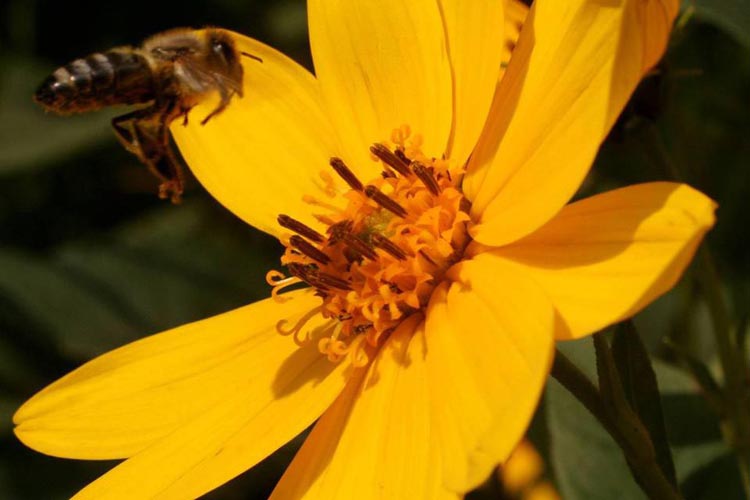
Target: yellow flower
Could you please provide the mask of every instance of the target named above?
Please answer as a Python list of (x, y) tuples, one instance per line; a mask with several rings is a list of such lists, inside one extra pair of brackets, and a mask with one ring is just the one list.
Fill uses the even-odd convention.
[[(638, 82), (662, 55), (677, 8), (676, 0), (537, 0), (528, 15), (503, 78), (497, 82), (512, 36), (526, 12), (517, 2), (442, 0), (309, 0), (309, 26), (316, 76), (262, 43), (236, 35), (242, 50), (262, 57), (263, 63), (247, 60), (245, 96), (206, 126), (174, 124), (173, 133), (192, 171), (217, 199), (250, 224), (282, 240), (289, 277), (270, 273), (276, 292), (290, 283), (305, 281), (312, 287), (279, 295), (231, 312), (147, 338), (95, 359), (34, 396), (15, 414), (16, 434), (28, 446), (51, 455), (83, 459), (128, 459), (81, 491), (78, 498), (188, 498), (202, 495), (251, 467), (317, 420), (314, 428), (278, 485), (273, 498), (455, 498), (480, 483), (520, 440), (533, 413), (552, 360), (554, 339), (576, 339), (633, 314), (673, 286), (713, 221), (714, 202), (688, 186), (665, 182), (636, 185), (566, 205), (587, 173), (599, 146)], [(192, 111), (201, 117), (211, 109), (208, 104)]]
[(560, 496), (550, 482), (545, 481), (543, 475), (545, 466), (542, 458), (530, 442), (525, 440), (520, 442), (507, 460), (498, 471), (499, 479), (503, 487), (504, 497), (528, 500), (559, 500)]

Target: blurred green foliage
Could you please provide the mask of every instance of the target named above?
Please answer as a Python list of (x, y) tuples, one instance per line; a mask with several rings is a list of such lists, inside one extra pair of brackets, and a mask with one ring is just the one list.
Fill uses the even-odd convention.
[[(136, 160), (117, 145), (108, 127), (109, 112), (66, 118), (47, 116), (30, 102), (40, 78), (57, 66), (83, 54), (121, 44), (132, 44), (167, 27), (216, 25), (242, 32), (271, 44), (310, 68), (304, 0), (224, 0), (186, 3), (137, 0), (122, 3), (36, 0), (9, 0), (0, 5), (0, 235), (0, 499), (64, 499), (109, 468), (111, 463), (75, 462), (44, 457), (21, 446), (11, 434), (10, 415), (20, 403), (49, 382), (93, 356), (137, 338), (268, 296), (264, 273), (278, 262), (278, 243), (240, 222), (191, 181), (182, 206), (173, 207), (156, 199), (156, 183)], [(750, 263), (747, 194), (750, 190), (750, 10), (745, 0), (692, 0), (694, 15), (676, 32), (666, 60), (642, 85), (606, 142), (581, 195), (642, 181), (672, 178), (676, 168), (681, 178), (719, 201), (718, 224), (709, 236), (735, 317), (747, 316), (750, 302)], [(716, 365), (704, 303), (689, 272), (681, 284), (634, 320), (655, 361), (667, 431), (678, 478), (687, 499), (742, 498), (736, 467), (720, 437), (719, 424), (689, 374), (674, 367), (675, 357), (663, 344), (665, 337), (711, 366)], [(551, 465), (551, 476), (566, 499), (643, 498), (615, 444), (586, 411), (555, 382), (551, 382), (530, 433)], [(214, 499), (265, 498), (299, 445), (299, 438), (246, 474), (207, 496)], [(565, 352), (593, 374), (593, 351), (588, 340), (563, 345)], [(498, 486), (488, 483), (471, 498), (498, 498)]]

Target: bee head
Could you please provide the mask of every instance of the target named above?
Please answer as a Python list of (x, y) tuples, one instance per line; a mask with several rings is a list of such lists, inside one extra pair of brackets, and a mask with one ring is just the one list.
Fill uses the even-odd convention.
[(217, 31), (211, 33), (209, 37), (211, 56), (214, 61), (214, 63), (229, 69), (238, 64), (239, 62), (239, 56), (233, 40), (226, 34), (222, 32)]
[(232, 81), (237, 83), (241, 90), (241, 85), (243, 73), (242, 65), (240, 61), (240, 54), (236, 47), (235, 43), (228, 33), (218, 30), (210, 30), (208, 36), (209, 49), (210, 53), (209, 57), (213, 66)]

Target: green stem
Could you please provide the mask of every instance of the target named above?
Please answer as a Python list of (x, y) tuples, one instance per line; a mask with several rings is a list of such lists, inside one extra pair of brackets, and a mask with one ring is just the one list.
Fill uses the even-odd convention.
[[(722, 396), (728, 426), (724, 426), (725, 438), (735, 451), (738, 459), (745, 496), (750, 499), (750, 385), (742, 357), (744, 353), (742, 347), (737, 345), (731, 334), (732, 328), (729, 310), (723, 297), (721, 281), (710, 252), (705, 242), (701, 248), (697, 261), (697, 276), (708, 305), (713, 325), (713, 333), (716, 344), (724, 380)], [(675, 180), (682, 180), (682, 176), (677, 164), (673, 160), (656, 126), (651, 126), (645, 141), (655, 157), (662, 165), (665, 171)]]
[(601, 424), (612, 437), (621, 449), (633, 472), (637, 477), (637, 482), (650, 499), (659, 500), (681, 500), (682, 497), (667, 480), (653, 457), (637, 452), (651, 443), (638, 443), (630, 442), (623, 436), (633, 434), (623, 432), (618, 421), (610, 417), (604, 406), (598, 389), (573, 363), (558, 350), (556, 353), (551, 375), (576, 398)]
[(730, 428), (725, 430), (725, 436), (737, 454), (743, 486), (746, 496), (750, 499), (750, 389), (746, 382), (746, 375), (742, 358), (743, 350), (733, 342), (731, 333), (732, 329), (729, 312), (722, 293), (721, 281), (709, 249), (704, 245), (699, 253), (698, 272), (712, 320), (714, 337), (716, 343), (725, 384), (723, 400)]

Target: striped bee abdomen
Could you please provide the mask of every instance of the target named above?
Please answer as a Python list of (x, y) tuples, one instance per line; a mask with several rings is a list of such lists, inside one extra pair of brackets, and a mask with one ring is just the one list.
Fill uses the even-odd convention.
[(64, 114), (92, 111), (109, 105), (145, 103), (155, 98), (155, 86), (151, 68), (144, 57), (132, 50), (116, 50), (103, 53), (96, 53), (74, 61), (59, 68), (44, 80), (34, 96), (35, 100), (49, 110)]

